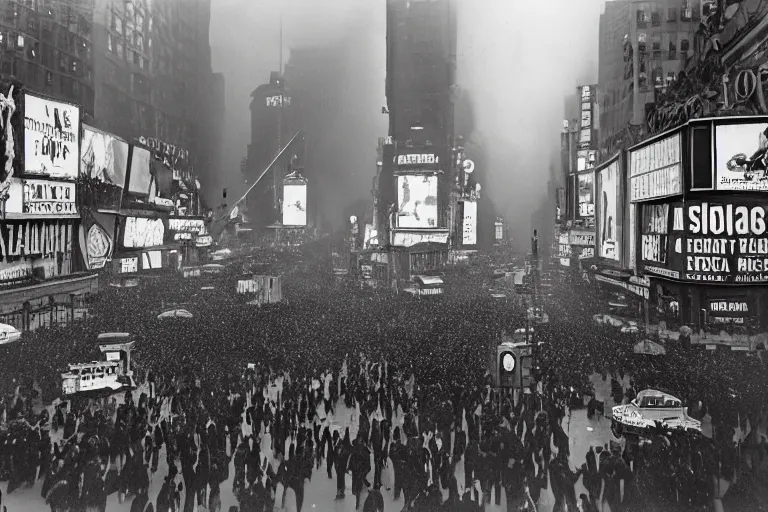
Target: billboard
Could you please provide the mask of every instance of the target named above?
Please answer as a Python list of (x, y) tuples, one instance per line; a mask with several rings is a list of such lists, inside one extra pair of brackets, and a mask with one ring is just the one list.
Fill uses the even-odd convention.
[(637, 202), (677, 195), (683, 193), (682, 171), (682, 160), (681, 133), (677, 132), (638, 149), (629, 151), (630, 202)]
[(619, 205), (620, 187), (619, 160), (617, 159), (610, 164), (596, 172), (596, 184), (597, 198), (596, 202), (597, 232), (596, 248), (598, 256), (604, 258), (620, 262), (621, 253), (620, 236), (619, 232), (621, 225)]
[(438, 179), (437, 175), (399, 175), (397, 179), (398, 214), (398, 228), (438, 228), (438, 209), (437, 205)]
[(163, 245), (164, 241), (165, 227), (162, 220), (158, 218), (126, 217), (124, 221), (123, 238), (123, 247), (128, 248), (146, 248), (159, 246)]
[(80, 152), (80, 166), (83, 176), (90, 179), (90, 200), (83, 201), (92, 204), (98, 209), (119, 210), (124, 187), (128, 162), (129, 147), (127, 143), (113, 135), (83, 124)]
[(768, 122), (753, 122), (751, 123), (727, 124), (715, 124), (715, 156), (714, 160), (716, 181), (715, 189), (721, 191), (768, 191)]
[(577, 172), (582, 172), (588, 170), (594, 169), (596, 164), (597, 156), (597, 150), (579, 150), (577, 153)]
[[(661, 277), (676, 279), (680, 279), (680, 269), (683, 263), (681, 251), (684, 240), (679, 218), (682, 203), (673, 203), (650, 205), (642, 205), (638, 221), (640, 250), (640, 262), (645, 273), (651, 274)], [(673, 219), (676, 214), (679, 220), (675, 223)]]
[(594, 109), (596, 85), (584, 85), (579, 87), (580, 102), (581, 106), (580, 110), (579, 133), (579, 149), (584, 150), (594, 147), (594, 143), (592, 135), (594, 128)]
[(25, 92), (24, 121), (24, 172), (28, 174), (39, 174), (61, 179), (75, 180), (79, 174), (80, 111), (78, 106), (35, 96)]
[(78, 213), (75, 200), (76, 193), (75, 184), (70, 182), (23, 179), (22, 181), (23, 185), (23, 212), (27, 214), (36, 215), (75, 215)]
[(742, 284), (768, 282), (768, 204), (759, 200), (734, 197), (711, 202), (703, 201), (690, 201), (677, 208), (674, 216), (673, 227), (682, 228), (685, 238), (684, 243), (675, 249), (684, 256), (683, 276), (685, 280)]
[(477, 201), (465, 201), (463, 205), (462, 241), (463, 245), (476, 245), (477, 241)]
[(307, 222), (307, 187), (305, 183), (299, 183), (295, 184), (285, 184), (283, 188), (283, 201), (282, 224), (288, 226), (306, 226)]
[(147, 149), (136, 146), (131, 146), (131, 155), (128, 192), (132, 194), (143, 196), (151, 196), (151, 190), (153, 183), (150, 171), (150, 153)]
[(593, 217), (595, 213), (594, 210), (594, 175), (591, 173), (577, 175), (578, 197), (578, 213), (579, 217)]

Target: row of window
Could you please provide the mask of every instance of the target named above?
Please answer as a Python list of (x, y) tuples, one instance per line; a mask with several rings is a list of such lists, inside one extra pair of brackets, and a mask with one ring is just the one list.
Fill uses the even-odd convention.
[[(683, 0), (682, 7), (668, 7), (666, 10), (666, 23), (677, 22), (679, 12), (679, 21), (684, 22), (699, 21), (701, 18), (701, 4), (700, 0)], [(665, 10), (659, 6), (655, 6), (650, 9), (641, 8), (636, 11), (637, 28), (646, 28), (649, 24), (652, 26), (660, 26), (662, 23), (662, 16)]]
[[(43, 7), (37, 4), (28, 4), (23, 6), (16, 2), (7, 2), (4, 18), (8, 24), (18, 28), (26, 27), (27, 31), (35, 34), (39, 28), (50, 33), (54, 25), (65, 27), (73, 34), (89, 39), (92, 28), (92, 23), (90, 19), (92, 15), (92, 10), (85, 7), (73, 7), (62, 2), (54, 2), (46, 1), (47, 6)], [(54, 3), (59, 9), (53, 9)]]
[(78, 58), (59, 51), (49, 44), (42, 44), (21, 34), (0, 31), (0, 49), (6, 49), (12, 51), (24, 52), (26, 59), (36, 64), (40, 64), (49, 69), (71, 74), (78, 78), (84, 78), (88, 81), (91, 81), (92, 75), (90, 67)]
[(17, 57), (2, 60), (0, 64), (0, 73), (10, 75), (30, 86), (56, 96), (60, 96), (75, 103), (82, 105), (88, 112), (92, 111), (94, 96), (93, 89), (75, 78), (40, 67), (37, 63), (25, 61), (21, 58)]
[[(650, 47), (651, 58), (654, 60), (676, 60), (680, 58), (684, 58), (690, 50), (690, 41), (685, 37), (680, 37), (679, 42), (679, 54), (677, 50), (678, 42), (675, 36), (670, 37), (668, 34), (664, 34), (664, 45), (662, 42), (662, 38), (658, 36), (654, 36), (651, 42)], [(638, 51), (641, 56), (649, 54), (649, 46), (647, 43), (647, 35), (644, 33), (638, 33)]]
[(124, 59), (133, 64), (141, 69), (149, 71), (150, 67), (148, 58), (142, 56), (140, 53), (130, 49), (128, 45), (125, 45), (122, 39), (117, 37), (113, 38), (112, 34), (108, 34), (108, 51), (114, 53), (118, 59), (122, 60)]

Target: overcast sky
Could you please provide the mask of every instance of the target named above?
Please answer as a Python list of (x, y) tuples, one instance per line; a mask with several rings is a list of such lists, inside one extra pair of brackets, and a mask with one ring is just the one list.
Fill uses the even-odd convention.
[[(579, 82), (596, 82), (598, 25), (604, 2), (597, 0), (551, 0), (546, 2), (531, 0), (459, 0), (458, 81), (463, 91), (472, 95), (479, 134), (490, 151), (491, 167), (485, 191), (490, 191), (501, 213), (526, 227), (530, 213), (543, 198), (549, 174), (548, 166), (552, 152), (558, 150), (564, 95), (574, 91)], [(368, 194), (375, 168), (360, 162), (375, 162), (376, 137), (386, 135), (386, 117), (379, 112), (385, 103), (385, 0), (212, 0), (211, 41), (214, 71), (226, 75), (226, 110), (223, 184), (235, 189), (239, 178), (239, 161), (245, 156), (250, 136), (250, 93), (279, 67), (279, 27), (282, 14), (284, 60), (288, 60), (290, 47), (345, 44), (346, 74), (338, 79), (358, 113), (344, 116), (345, 122), (336, 124), (335, 144), (348, 138), (356, 144), (340, 146), (340, 153), (357, 151), (357, 155), (339, 154), (338, 167), (364, 167), (344, 170), (349, 179), (339, 180), (339, 197), (350, 204)]]

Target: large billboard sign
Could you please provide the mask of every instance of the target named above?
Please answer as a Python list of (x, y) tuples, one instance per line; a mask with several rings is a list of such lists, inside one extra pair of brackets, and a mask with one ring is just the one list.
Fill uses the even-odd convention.
[(399, 175), (397, 179), (397, 195), (398, 199), (397, 224), (398, 228), (425, 228), (438, 228), (438, 207), (437, 203), (438, 179), (437, 175)]
[(750, 122), (735, 124), (715, 124), (715, 162), (716, 190), (721, 191), (757, 191), (764, 192), (768, 191), (768, 122)]
[(687, 202), (676, 217), (675, 222), (679, 219), (683, 226), (685, 234), (685, 243), (683, 249), (685, 256), (684, 279), (691, 281), (701, 281), (731, 283), (768, 283), (768, 204), (762, 201), (731, 198), (717, 202), (695, 201)]
[(596, 172), (597, 208), (597, 233), (596, 247), (598, 256), (604, 258), (620, 262), (621, 254), (621, 239), (620, 232), (621, 226), (620, 191), (621, 179), (620, 175), (619, 158)]
[(582, 218), (590, 217), (594, 217), (594, 177), (593, 173), (577, 174), (578, 198), (578, 216)]
[(682, 157), (681, 134), (678, 132), (643, 147), (629, 152), (630, 202), (638, 202), (682, 194), (683, 189), (682, 174)]
[(77, 105), (42, 98), (25, 92), (24, 119), (24, 172), (28, 174), (43, 175), (54, 178), (74, 180), (78, 177), (79, 169), (80, 119), (80, 109)]
[(119, 209), (124, 189), (128, 162), (129, 147), (128, 143), (111, 134), (83, 125), (83, 129), (80, 150), (80, 166), (83, 176), (90, 179), (93, 190), (88, 202), (92, 201), (94, 206), (98, 209), (115, 210)]
[(296, 183), (294, 184), (285, 184), (283, 188), (283, 202), (282, 223), (286, 226), (307, 226), (307, 187), (305, 183)]
[(145, 248), (162, 246), (164, 242), (165, 228), (163, 220), (158, 218), (126, 217), (124, 222), (123, 237), (123, 247), (128, 248)]

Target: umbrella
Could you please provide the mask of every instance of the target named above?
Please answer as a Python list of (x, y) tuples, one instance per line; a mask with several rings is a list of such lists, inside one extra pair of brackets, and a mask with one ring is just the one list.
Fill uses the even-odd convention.
[(4, 344), (11, 343), (18, 340), (21, 336), (21, 332), (14, 327), (8, 324), (4, 324), (0, 323), (0, 345)]
[(174, 310), (169, 310), (162, 313), (158, 315), (157, 319), (166, 318), (192, 318), (193, 316), (188, 310), (184, 309), (172, 309)]

